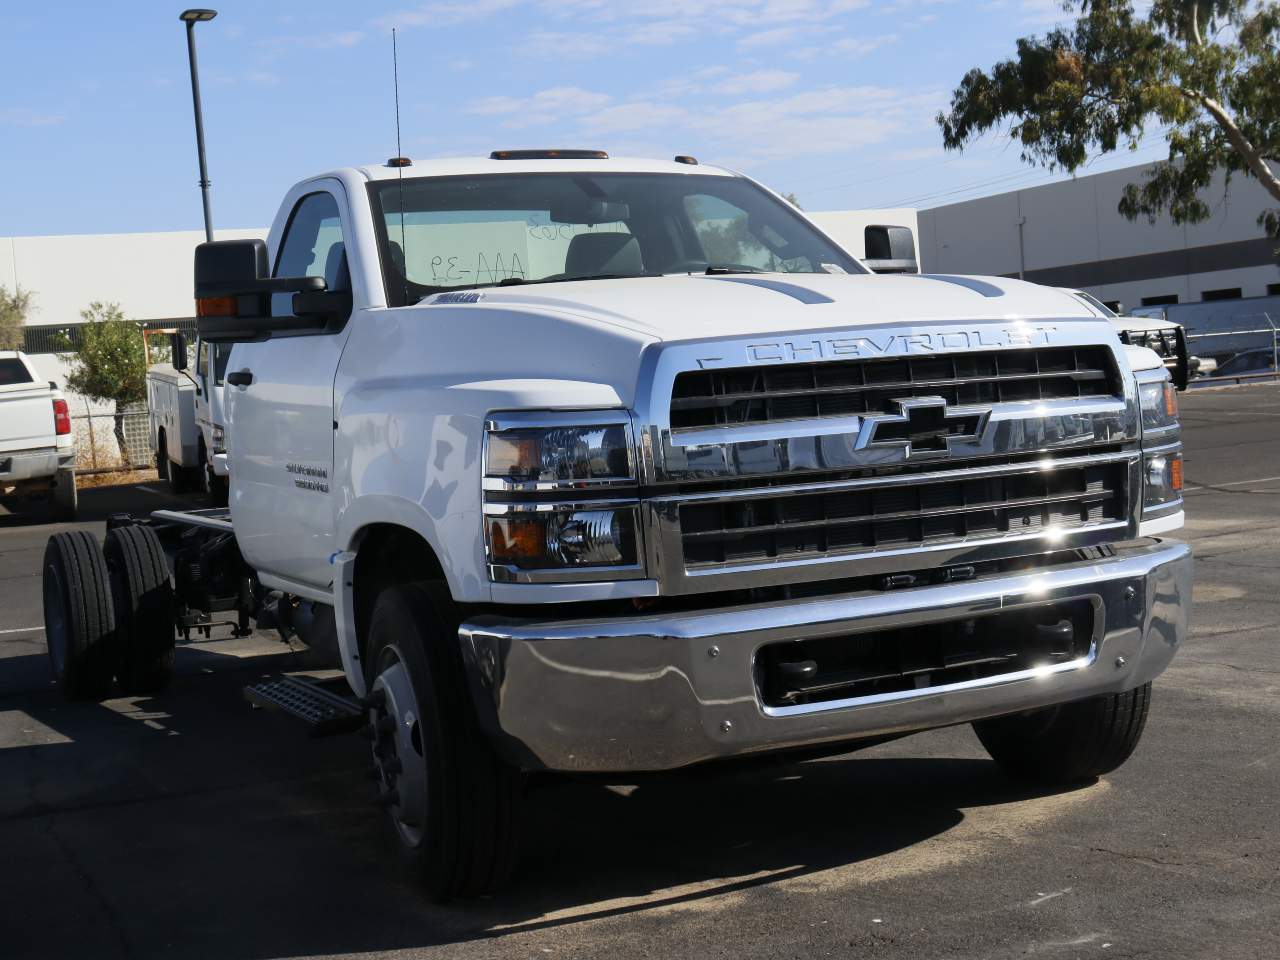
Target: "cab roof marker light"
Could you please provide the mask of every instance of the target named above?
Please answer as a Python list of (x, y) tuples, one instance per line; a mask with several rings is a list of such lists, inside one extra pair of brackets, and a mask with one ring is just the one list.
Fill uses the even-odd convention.
[(518, 149), (514, 150), (496, 150), (490, 153), (490, 160), (528, 160), (551, 159), (580, 160), (605, 160), (609, 159), (607, 152), (599, 150), (563, 149)]

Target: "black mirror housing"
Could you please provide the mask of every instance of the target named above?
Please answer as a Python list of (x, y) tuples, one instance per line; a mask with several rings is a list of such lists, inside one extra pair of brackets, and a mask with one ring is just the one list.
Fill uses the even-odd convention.
[(171, 364), (175, 370), (180, 371), (186, 370), (188, 366), (187, 357), (187, 339), (182, 333), (175, 333), (170, 336)]
[(197, 302), (198, 328), (202, 339), (211, 342), (249, 342), (265, 340), (276, 334), (315, 332), (323, 323), (313, 316), (272, 317), (271, 312), (271, 295), (278, 293), (323, 293), (327, 285), (321, 277), (271, 277), (266, 243), (260, 239), (202, 242), (195, 249), (195, 295)]
[(904, 226), (872, 225), (864, 229), (865, 253), (864, 264), (875, 273), (888, 274), (919, 274), (919, 269), (912, 230)]

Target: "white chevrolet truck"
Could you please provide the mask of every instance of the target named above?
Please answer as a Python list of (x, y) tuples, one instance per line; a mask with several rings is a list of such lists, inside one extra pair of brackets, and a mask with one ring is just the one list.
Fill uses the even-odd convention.
[(1189, 547), (1165, 536), (1183, 524), (1177, 398), (1159, 356), (1120, 343), (1110, 323), (1069, 294), (1009, 279), (915, 275), (905, 255), (863, 266), (791, 205), (748, 178), (683, 157), (671, 162), (613, 159), (595, 151), (500, 151), (483, 160), (394, 161), (308, 178), (285, 196), (267, 241), (225, 241), (198, 247), (194, 277), (203, 339), (234, 343), (227, 369), (229, 508), (113, 520), (104, 551), (85, 533), (52, 538), (45, 561), (46, 623), (55, 672), (73, 697), (160, 688), (168, 675), (175, 635), (227, 618), (295, 632), (341, 661), (340, 684), (283, 678), (247, 689), (250, 699), (306, 718), (316, 733), (361, 727), (370, 739), (379, 796), (400, 843), (437, 896), (476, 894), (501, 884), (514, 861), (525, 772), (637, 774), (750, 756), (830, 754), (945, 725), (969, 723), (1008, 775), (1053, 783), (1082, 782), (1118, 767), (1138, 744), (1155, 680), (1187, 635), (1192, 569)]
[(41, 500), (47, 504), (56, 520), (75, 520), (78, 502), (75, 473), (75, 452), (68, 403), (53, 381), (43, 381), (30, 358), (19, 351), (0, 351), (0, 500), (19, 501)]

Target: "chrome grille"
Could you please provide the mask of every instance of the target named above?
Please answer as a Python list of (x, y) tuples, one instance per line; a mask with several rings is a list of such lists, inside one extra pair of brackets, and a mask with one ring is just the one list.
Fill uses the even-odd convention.
[(1042, 532), (1054, 528), (1074, 530), (1126, 520), (1128, 464), (1118, 461), (1044, 469), (1039, 464), (1020, 471), (979, 477), (947, 478), (912, 484), (860, 485), (848, 488), (681, 503), (678, 511), (685, 566), (690, 570), (739, 563), (846, 556), (973, 540), (987, 541)]
[(773, 422), (787, 420), (898, 413), (894, 400), (922, 396), (941, 396), (948, 404), (959, 405), (1119, 396), (1123, 393), (1111, 349), (1100, 345), (949, 353), (938, 355), (796, 363), (681, 372), (674, 380), (670, 411), (671, 426), (674, 430)]

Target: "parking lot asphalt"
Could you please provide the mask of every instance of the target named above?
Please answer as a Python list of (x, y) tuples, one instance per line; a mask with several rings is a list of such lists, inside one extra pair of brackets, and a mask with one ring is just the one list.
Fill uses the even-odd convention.
[[(372, 799), (364, 742), (352, 736), (309, 741), (285, 716), (250, 710), (238, 693), (246, 681), (296, 665), (300, 655), (263, 636), (180, 647), (175, 685), (161, 697), (67, 705), (51, 687), (42, 634), (39, 567), (50, 526), (0, 512), (0, 957), (546, 957), (811, 957), (998, 958), (1027, 957), (1275, 958), (1280, 948), (1280, 386), (1266, 385), (1184, 394), (1188, 528), (1198, 558), (1193, 635), (1157, 686), (1144, 740), (1125, 767), (1093, 785), (1054, 793), (1019, 788), (1000, 776), (967, 726), (929, 732), (851, 755), (803, 764), (700, 771), (627, 785), (563, 780), (543, 782), (531, 793), (522, 866), (511, 891), (491, 899), (443, 907), (426, 901), (401, 863)], [(174, 499), (152, 485), (84, 491), (85, 527), (100, 534), (108, 512), (172, 506)]]

